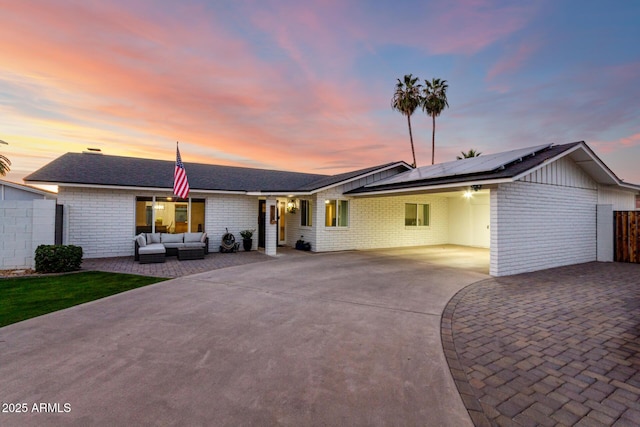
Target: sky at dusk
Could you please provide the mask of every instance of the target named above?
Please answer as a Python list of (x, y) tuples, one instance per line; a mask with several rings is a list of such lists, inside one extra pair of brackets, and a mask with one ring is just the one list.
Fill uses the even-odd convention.
[[(584, 140), (622, 180), (640, 185), (640, 1), (543, 0), (530, 2), (478, 0), (444, 1), (287, 1), (150, 1), (32, 1), (0, 0), (0, 139), (10, 143), (0, 146), (0, 152), (12, 161), (11, 172), (4, 178), (15, 182), (66, 152), (80, 152), (94, 146), (106, 154), (175, 160), (175, 141), (179, 141), (184, 163), (194, 162), (331, 174), (402, 160), (412, 163), (406, 118), (389, 106), (397, 79), (410, 73), (423, 79), (447, 79), (449, 106), (436, 121), (436, 162), (453, 161), (458, 153), (472, 148), (486, 154), (545, 143), (565, 143)], [(431, 163), (431, 120), (419, 109), (412, 117), (418, 167)]]

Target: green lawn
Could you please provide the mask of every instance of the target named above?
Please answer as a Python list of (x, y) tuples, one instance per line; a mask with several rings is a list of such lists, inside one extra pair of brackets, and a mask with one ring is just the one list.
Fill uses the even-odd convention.
[(84, 272), (55, 276), (0, 279), (0, 327), (55, 311), (122, 292), (166, 280), (161, 278), (125, 274), (101, 272)]

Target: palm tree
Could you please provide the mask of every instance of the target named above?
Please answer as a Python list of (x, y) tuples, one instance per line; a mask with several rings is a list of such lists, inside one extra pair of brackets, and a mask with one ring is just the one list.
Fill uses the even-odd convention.
[(427, 114), (427, 115), (432, 117), (432, 165), (434, 164), (435, 154), (435, 118), (440, 115), (444, 108), (449, 106), (447, 100), (446, 93), (448, 86), (446, 80), (442, 80), (438, 78), (435, 78), (431, 82), (425, 79), (424, 96), (422, 99), (422, 108)]
[(10, 170), (9, 165), (10, 167), (11, 163), (9, 159), (5, 156), (1, 154), (0, 155), (0, 174), (1, 176), (5, 176), (7, 172), (11, 171)]
[(462, 157), (461, 156), (457, 156), (456, 158), (457, 160), (461, 160), (467, 158), (477, 157), (481, 155), (482, 153), (477, 151), (474, 149), (470, 149), (469, 151), (465, 153), (466, 152), (461, 151)]
[(419, 79), (418, 77), (413, 78), (412, 74), (404, 75), (404, 82), (398, 79), (393, 97), (391, 103), (393, 109), (400, 112), (407, 117), (413, 160), (412, 166), (416, 168), (416, 160), (411, 125), (410, 117), (421, 104), (421, 84), (416, 84)]

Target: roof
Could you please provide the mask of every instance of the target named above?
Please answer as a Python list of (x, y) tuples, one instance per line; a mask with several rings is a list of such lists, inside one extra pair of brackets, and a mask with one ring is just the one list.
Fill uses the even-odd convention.
[[(336, 175), (326, 175), (193, 163), (185, 163), (191, 191), (275, 194), (309, 194), (369, 176), (381, 171), (400, 172), (344, 193), (352, 195), (365, 195), (384, 194), (405, 191), (417, 191), (514, 181), (538, 168), (567, 155), (597, 182), (604, 185), (615, 185), (627, 190), (640, 191), (640, 186), (623, 182), (605, 165), (583, 141), (558, 145), (546, 144), (412, 169), (406, 162), (393, 162)], [(172, 189), (175, 162), (169, 161), (85, 153), (66, 153), (23, 179), (30, 182), (51, 185), (144, 189)]]
[(9, 181), (4, 180), (0, 180), (0, 186), (4, 186), (41, 196), (54, 198), (58, 195), (53, 192), (37, 188), (32, 186), (16, 183)]
[[(420, 181), (457, 176), (466, 176), (498, 170), (507, 165), (514, 163), (551, 146), (553, 144), (549, 144), (526, 148), (522, 148), (514, 150), (453, 161), (417, 168), (405, 173), (384, 180), (384, 184), (400, 183), (407, 182)], [(382, 184), (382, 181), (371, 185), (373, 186)]]
[[(25, 181), (68, 186), (100, 186), (142, 188), (156, 189), (161, 188), (172, 189), (175, 162), (169, 161), (85, 153), (67, 153), (56, 159), (24, 178)], [(260, 192), (265, 193), (308, 192), (338, 184), (346, 180), (396, 165), (407, 165), (403, 162), (395, 162), (334, 176), (273, 170), (192, 163), (184, 163), (191, 191)]]
[(637, 191), (640, 187), (622, 182), (591, 150), (583, 141), (559, 145), (542, 145), (484, 156), (453, 161), (441, 164), (422, 167), (387, 178), (350, 191), (346, 194), (359, 194), (382, 193), (405, 190), (409, 191), (419, 189), (446, 187), (515, 180), (537, 168), (566, 155), (570, 157), (600, 184), (611, 185), (616, 185)]
[(394, 167), (400, 167), (409, 170), (412, 168), (404, 162), (393, 162), (382, 165), (367, 168), (341, 174), (325, 177), (312, 182), (309, 184), (298, 189), (300, 191), (311, 191), (333, 186), (337, 184), (346, 182), (377, 171)]

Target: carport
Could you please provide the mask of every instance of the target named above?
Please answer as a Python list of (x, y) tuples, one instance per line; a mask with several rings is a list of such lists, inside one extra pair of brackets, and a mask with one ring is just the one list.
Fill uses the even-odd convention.
[[(417, 257), (421, 254), (429, 261), (436, 259), (441, 265), (449, 261), (453, 267), (458, 263), (454, 256), (467, 260), (475, 257), (473, 264), (485, 273), (489, 273), (491, 233), (491, 189), (487, 187), (458, 186), (458, 187), (435, 190), (424, 189), (387, 194), (355, 196), (354, 216), (360, 216), (362, 212), (367, 211), (369, 220), (363, 225), (357, 224), (351, 228), (360, 233), (360, 228), (375, 228), (382, 237), (377, 241), (373, 238), (364, 243), (374, 245), (369, 249), (378, 249), (382, 247), (414, 248), (412, 256)], [(416, 203), (429, 206), (429, 225), (418, 229), (408, 226), (402, 227), (397, 225), (402, 224), (403, 206), (411, 206)], [(443, 248), (456, 248), (455, 254), (450, 250), (443, 250)]]
[(428, 245), (444, 243), (490, 248), (490, 275), (503, 276), (592, 261), (613, 261), (613, 234), (612, 211), (633, 209), (635, 195), (640, 187), (623, 182), (598, 158), (583, 141), (560, 145), (548, 144), (418, 168), (375, 181), (344, 193), (355, 198), (382, 197), (398, 200), (403, 197), (419, 198), (430, 205), (433, 219), (425, 236)]

